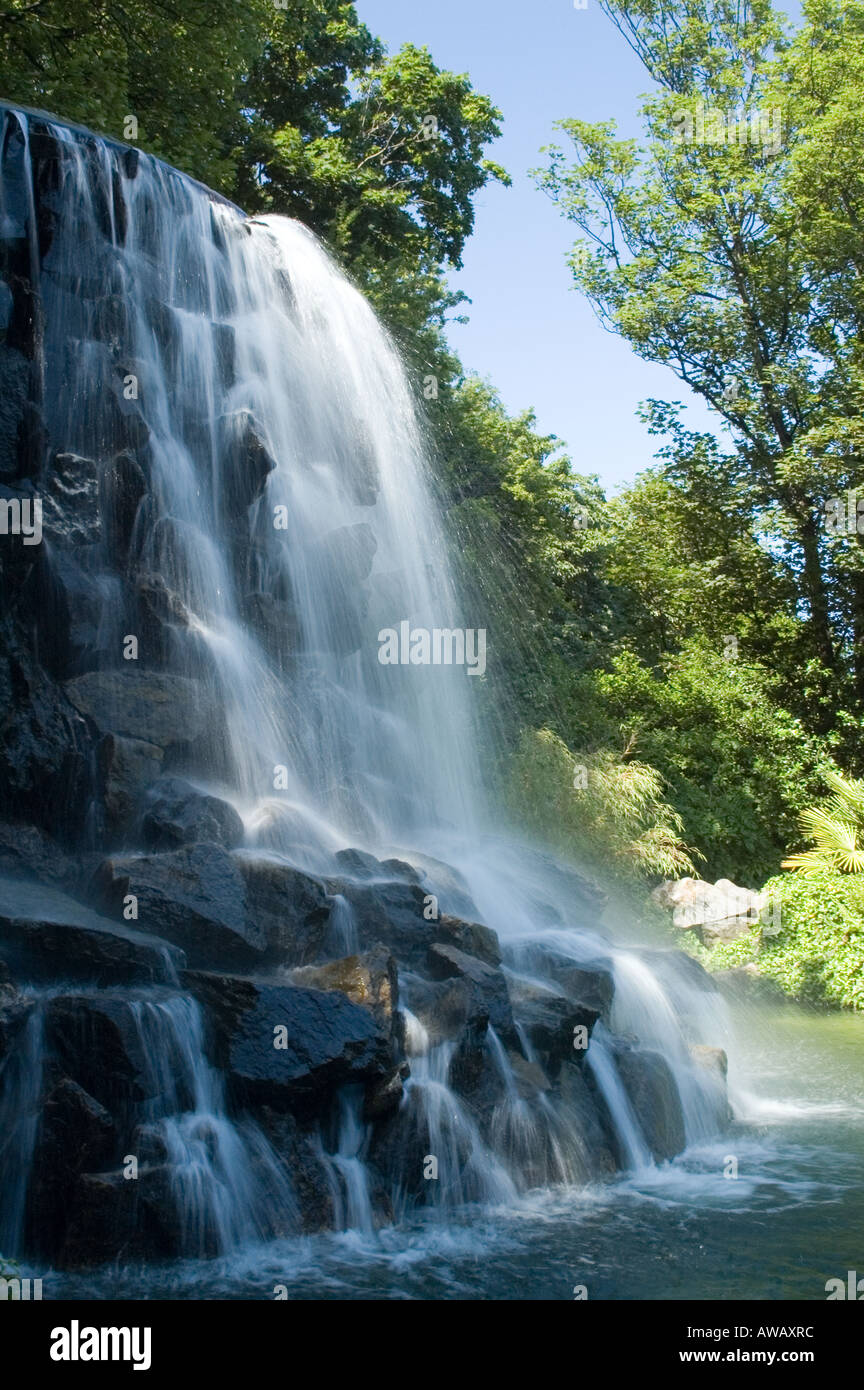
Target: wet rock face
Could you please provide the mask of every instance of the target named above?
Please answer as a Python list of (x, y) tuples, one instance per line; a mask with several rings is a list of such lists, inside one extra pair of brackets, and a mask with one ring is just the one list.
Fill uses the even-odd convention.
[(265, 1104), (277, 1110), (295, 1110), (300, 1114), (320, 1113), (339, 1086), (354, 1083), (374, 1083), (393, 1071), (393, 1054), (390, 1035), (380, 1028), (371, 1010), (358, 1006), (341, 992), (267, 984), (238, 977), (189, 972), (182, 978), (205, 1008), (211, 1022), (210, 1041), (215, 1063), (226, 1072), (236, 1096), (246, 1104)]
[(116, 734), (150, 743), (165, 750), (173, 745), (192, 743), (212, 726), (217, 713), (214, 703), (200, 683), (180, 676), (132, 668), (121, 671), (89, 672), (67, 683), (65, 690), (68, 699), (78, 712), (91, 720), (102, 735)]
[(253, 964), (262, 960), (268, 948), (267, 930), (248, 911), (244, 879), (231, 855), (216, 844), (194, 844), (169, 853), (144, 855), (120, 855), (103, 861), (93, 883), (110, 913), (122, 921), (124, 910), (137, 912), (134, 922), (182, 948), (192, 965)]
[(76, 1194), (82, 1175), (101, 1167), (113, 1158), (118, 1141), (115, 1123), (108, 1110), (76, 1082), (66, 1077), (58, 1081), (45, 1096), (33, 1160), (33, 1176), (28, 1193), (28, 1247), (50, 1258), (67, 1243), (65, 1236), (70, 1211), (75, 1205)]
[(243, 839), (243, 824), (235, 809), (222, 799), (200, 793), (194, 786), (180, 778), (165, 778), (150, 789), (149, 803), (142, 820), (142, 834), (145, 845), (152, 850), (172, 850), (187, 844), (205, 842), (217, 844), (228, 849), (236, 847)]
[(368, 1009), (381, 1027), (392, 1032), (398, 1007), (398, 976), (396, 959), (382, 945), (370, 952), (348, 957), (319, 966), (300, 967), (292, 972), (292, 983), (309, 988), (339, 991), (347, 996), (352, 1002)]
[(620, 1076), (649, 1148), (656, 1161), (660, 1162), (674, 1158), (685, 1149), (686, 1142), (683, 1113), (680, 1098), (672, 1072), (667, 1062), (658, 1052), (627, 1047), (617, 1049), (616, 1058)]
[(248, 912), (266, 939), (269, 953), (273, 960), (286, 966), (300, 966), (317, 961), (327, 954), (328, 928), (332, 902), (321, 881), (296, 869), (283, 861), (240, 851), (232, 856), (245, 886)]

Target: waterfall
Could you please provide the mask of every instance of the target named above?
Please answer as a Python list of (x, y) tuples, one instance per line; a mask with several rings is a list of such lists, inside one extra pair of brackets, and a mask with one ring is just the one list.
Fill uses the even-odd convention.
[[(653, 1162), (627, 1058), (648, 1059), (661, 1083), (670, 1067), (690, 1144), (718, 1130), (723, 1104), (715, 1076), (693, 1059), (691, 1046), (716, 1040), (688, 1027), (683, 1016), (704, 1003), (604, 935), (564, 869), (499, 832), (484, 793), (468, 659), (431, 662), (411, 633), (466, 633), (412, 393), (397, 352), (367, 303), (308, 229), (282, 217), (253, 218), (153, 158), (41, 116), (20, 112), (8, 118), (4, 146), (9, 177), (0, 187), (0, 227), (39, 267), (37, 383), (45, 434), (69, 455), (99, 462), (102, 528), (81, 547), (82, 565), (100, 600), (98, 622), (83, 623), (74, 657), (84, 672), (122, 670), (124, 642), (135, 635), (141, 666), (190, 680), (213, 715), (190, 739), (184, 773), (234, 807), (244, 822), (244, 852), (321, 876), (328, 889), (330, 955), (354, 954), (361, 940), (349, 887), (370, 877), (347, 870), (335, 856), (350, 848), (429, 872), (441, 909), (495, 929), (512, 998), (528, 1001), (508, 1022), (476, 1014), (475, 1104), (454, 1081), (463, 1062), (452, 1036), (439, 1036), (417, 1002), (423, 992), (409, 968), (402, 1022), (408, 1067), (398, 1120), (428, 1169), (420, 1181), (405, 1179), (399, 1143), (377, 1173), (388, 1181), (396, 1220), (419, 1200), (441, 1213), (472, 1203), (514, 1205), (531, 1186), (582, 1184), (594, 1174), (592, 1148), (615, 1147), (620, 1168), (641, 1168)], [(185, 1254), (211, 1255), (297, 1227), (295, 1198), (270, 1139), (245, 1116), (232, 1115), (221, 1076), (207, 1057), (201, 1013), (167, 955), (170, 987), (134, 998), (128, 1005), (146, 1066), (147, 1095), (140, 1116), (162, 1147)], [(41, 1012), (35, 1008), (0, 1073), (4, 1211), (0, 1245), (18, 1245), (41, 1088)], [(319, 1134), (308, 1145), (330, 1176), (336, 1227), (371, 1234), (380, 1223), (371, 1176), (373, 1127), (360, 1089), (346, 1087), (337, 1096), (329, 1146)], [(583, 1059), (571, 1042), (544, 1067), (525, 1018), (565, 1017), (577, 1005), (596, 1026)], [(608, 983), (609, 997), (586, 1003), (572, 984), (574, 972)], [(94, 840), (107, 834), (94, 806), (80, 810)], [(382, 632), (403, 641), (396, 663), (382, 660)], [(41, 213), (33, 203), (34, 146), (41, 150)], [(495, 658), (494, 614), (489, 614), (491, 664)]]
[(148, 1099), (142, 1107), (143, 1117), (164, 1147), (183, 1251), (191, 1256), (225, 1252), (297, 1226), (296, 1205), (287, 1178), (263, 1134), (248, 1121), (240, 1127), (226, 1115), (221, 1078), (206, 1059), (200, 1007), (193, 999), (181, 995), (134, 1001), (129, 1006), (145, 1062)]

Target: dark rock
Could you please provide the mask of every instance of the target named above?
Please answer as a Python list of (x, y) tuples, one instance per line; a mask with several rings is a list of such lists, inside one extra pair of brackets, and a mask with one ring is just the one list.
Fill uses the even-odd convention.
[(0, 1068), (11, 1050), (19, 1033), (33, 1009), (33, 1003), (22, 996), (13, 982), (6, 962), (0, 959)]
[(462, 1097), (476, 1116), (488, 1118), (495, 1106), (502, 1102), (507, 1094), (504, 1077), (489, 1048), (487, 1020), (483, 1014), (475, 1013), (466, 1023), (452, 1057), (448, 1072), (448, 1083), (452, 1090)]
[(116, 455), (102, 473), (100, 492), (108, 554), (110, 562), (121, 569), (125, 567), (129, 557), (136, 522), (141, 504), (147, 493), (147, 484), (143, 470), (134, 455), (127, 451)]
[(532, 943), (529, 956), (529, 966), (533, 964), (541, 974), (550, 978), (557, 984), (570, 1000), (598, 1013), (605, 1018), (608, 1014), (614, 995), (614, 976), (611, 962), (607, 959), (576, 962), (571, 958), (541, 944)]
[(616, 1051), (616, 1059), (621, 1079), (652, 1155), (659, 1162), (673, 1158), (685, 1149), (686, 1141), (681, 1102), (673, 1074), (666, 1060), (657, 1052), (620, 1046)]
[(324, 1159), (317, 1125), (305, 1125), (290, 1113), (275, 1111), (265, 1106), (258, 1113), (263, 1131), (288, 1173), (298, 1202), (303, 1234), (310, 1234), (333, 1229), (335, 1222), (334, 1191), (331, 1172)]
[(496, 967), (501, 964), (501, 954), (497, 934), (482, 923), (470, 922), (444, 914), (437, 921), (430, 923), (429, 933), (434, 941), (455, 947), (465, 954), (475, 957), (489, 965)]
[(115, 1124), (109, 1112), (76, 1082), (67, 1077), (55, 1084), (45, 1099), (33, 1155), (30, 1181), (27, 1194), (26, 1228), (28, 1249), (49, 1258), (64, 1244), (64, 1235), (76, 1180), (91, 1168), (97, 1169), (114, 1157), (117, 1141)]
[(427, 897), (422, 886), (410, 882), (356, 883), (335, 881), (328, 884), (331, 891), (341, 893), (351, 905), (359, 944), (364, 948), (370, 948), (380, 941), (391, 950), (403, 968), (425, 971), (429, 946), (437, 942), (455, 947), (490, 964), (497, 964), (501, 957), (496, 934), (482, 924), (464, 921), (444, 914), (433, 920), (426, 919)]
[(241, 410), (223, 419), (223, 463), (220, 475), (223, 481), (222, 504), (227, 517), (232, 518), (240, 511), (245, 511), (261, 496), (268, 476), (276, 466), (259, 427), (248, 410)]
[(102, 993), (90, 995), (63, 995), (52, 998), (47, 1005), (45, 1024), (46, 1045), (53, 1053), (65, 1073), (110, 1111), (127, 1108), (158, 1095), (158, 1089), (134, 1002), (125, 997)]
[(32, 825), (6, 822), (0, 822), (0, 873), (18, 878), (31, 876), (62, 888), (70, 888), (78, 873), (74, 861), (62, 851), (56, 843)]
[(182, 948), (193, 966), (249, 964), (262, 958), (268, 946), (267, 934), (254, 913), (248, 913), (244, 880), (231, 854), (215, 844), (196, 844), (171, 852), (152, 855), (120, 855), (104, 860), (95, 877), (94, 890), (101, 895), (109, 910), (120, 917), (124, 900), (131, 894), (137, 899), (138, 923)]
[(407, 1005), (428, 1034), (430, 1048), (442, 1042), (457, 1040), (465, 1028), (480, 1019), (483, 1033), (488, 1023), (488, 1012), (479, 993), (471, 989), (465, 981), (457, 978), (434, 982), (413, 975), (403, 982)]
[(215, 716), (213, 700), (199, 683), (189, 678), (137, 668), (136, 663), (129, 663), (129, 670), (90, 672), (66, 683), (65, 689), (68, 698), (78, 711), (92, 720), (101, 734), (113, 733), (155, 744), (162, 748), (194, 741), (212, 726)]
[(155, 781), (162, 769), (163, 749), (155, 744), (109, 733), (100, 741), (98, 755), (101, 794), (106, 814), (106, 824), (109, 834), (123, 835), (131, 830), (137, 819), (145, 789)]
[(573, 1063), (566, 1062), (562, 1065), (557, 1086), (562, 1122), (570, 1138), (570, 1149), (581, 1165), (583, 1180), (604, 1178), (613, 1174), (618, 1166), (601, 1118), (595, 1093), (587, 1081), (588, 1071)]
[(0, 817), (13, 820), (26, 820), (59, 839), (64, 844), (74, 844), (82, 838), (83, 813), (95, 792), (93, 742), (88, 726), (35, 659), (27, 640), (8, 615), (0, 621), (0, 707), (5, 712), (0, 730)]
[(557, 1077), (563, 1062), (571, 1062), (581, 1066), (588, 1047), (579, 1048), (573, 1045), (577, 1038), (576, 1029), (584, 1029), (588, 1039), (600, 1015), (600, 1010), (547, 992), (538, 992), (532, 997), (513, 1000), (514, 1013), (545, 1070), (551, 1078)]
[(364, 1099), (363, 1118), (368, 1122), (379, 1120), (398, 1109), (404, 1094), (402, 1071), (400, 1067), (394, 1067), (390, 1074), (370, 1084)]
[(49, 545), (43, 553), (42, 562), (36, 573), (36, 598), (38, 621), (38, 644), (41, 661), (56, 679), (63, 680), (76, 675), (98, 663), (100, 639), (105, 610), (108, 583), (80, 562), (85, 555), (83, 547), (73, 550)]
[(149, 806), (142, 819), (142, 831), (145, 845), (150, 849), (169, 850), (197, 842), (212, 842), (229, 849), (236, 847), (242, 841), (244, 830), (241, 818), (230, 804), (220, 798), (202, 793), (183, 779), (165, 777), (152, 788)]
[(488, 1016), (489, 1023), (502, 1040), (511, 1041), (519, 1048), (506, 981), (502, 971), (449, 945), (437, 943), (429, 947), (427, 959), (428, 970), (433, 979), (444, 980), (454, 978), (464, 981), (473, 995), (480, 1001)]
[(463, 875), (452, 866), (422, 853), (412, 850), (408, 855), (411, 865), (424, 884), (424, 894), (436, 896), (439, 911), (448, 913), (467, 920), (475, 920), (479, 914), (478, 909), (471, 896), (469, 886)]
[(325, 951), (331, 903), (320, 880), (303, 873), (280, 859), (264, 857), (258, 853), (239, 851), (232, 856), (245, 884), (248, 912), (256, 927), (266, 937), (269, 956), (287, 966), (302, 966), (319, 960)]
[(105, 924), (98, 927), (61, 921), (14, 917), (0, 913), (0, 945), (23, 978), (34, 981), (73, 980), (103, 985), (165, 982), (172, 972), (185, 963), (183, 953), (157, 937), (124, 930), (122, 926), (97, 917), (87, 909), (79, 908), (80, 915), (87, 924), (97, 919)]
[(228, 1074), (232, 1090), (239, 1103), (307, 1113), (322, 1112), (337, 1088), (348, 1083), (375, 1083), (393, 1072), (391, 1040), (378, 1026), (369, 1010), (353, 1003), (340, 992), (277, 985), (231, 976), (189, 971), (182, 978), (205, 1008), (209, 1018), (208, 1047), (215, 1063)]
[(182, 1238), (172, 1186), (172, 1171), (168, 1164), (141, 1168), (136, 1180), (126, 1180), (122, 1172), (84, 1174), (78, 1179), (71, 1197), (71, 1209), (62, 1250), (55, 1257), (56, 1264), (66, 1268), (94, 1266), (114, 1261), (135, 1262), (173, 1258), (182, 1253)]
[(344, 994), (354, 1003), (369, 1009), (379, 1026), (388, 1031), (392, 1029), (395, 1011), (398, 1007), (398, 982), (396, 961), (382, 945), (373, 951), (316, 966), (308, 966), (293, 970), (291, 977), (293, 983), (308, 988), (324, 990), (337, 990)]

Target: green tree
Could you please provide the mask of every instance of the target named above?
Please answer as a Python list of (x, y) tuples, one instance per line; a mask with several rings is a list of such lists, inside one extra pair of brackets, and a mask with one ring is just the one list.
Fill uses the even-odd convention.
[(122, 140), (127, 116), (138, 119), (136, 143), (222, 191), (232, 179), (233, 165), (227, 145), (236, 99), (236, 88), (260, 47), (274, 7), (266, 0), (210, 0), (206, 5), (182, 3), (178, 0), (0, 0), (0, 91), (6, 99), (46, 109)]
[[(781, 622), (788, 680), (803, 663), (819, 687), (808, 715), (814, 727), (829, 728), (845, 701), (860, 703), (864, 650), (856, 641), (858, 544), (836, 538), (826, 525), (826, 508), (860, 480), (861, 381), (857, 348), (849, 344), (850, 313), (838, 321), (834, 306), (853, 277), (846, 253), (855, 236), (851, 214), (835, 226), (829, 213), (835, 185), (825, 162), (827, 133), (844, 130), (852, 104), (862, 98), (862, 7), (859, 3), (806, 4), (803, 33), (792, 43), (767, 0), (744, 6), (721, 0), (697, 8), (680, 0), (600, 1), (646, 66), (655, 88), (643, 105), (644, 140), (618, 140), (613, 123), (561, 122), (576, 148), (576, 159), (553, 147), (538, 181), (584, 235), (572, 258), (573, 273), (606, 327), (626, 338), (641, 356), (668, 366), (711, 406), (735, 456), (721, 465), (735, 481), (729, 500), (753, 537), (781, 564), (780, 579), (794, 582), (800, 633)], [(705, 447), (677, 454), (678, 466), (692, 478), (704, 466)], [(844, 155), (844, 191), (856, 211), (855, 150)], [(807, 185), (807, 171), (822, 152), (822, 182)], [(821, 267), (835, 265), (835, 278), (821, 287)], [(850, 56), (850, 70), (838, 86), (843, 55)], [(809, 75), (815, 52), (821, 80)], [(744, 584), (741, 611), (750, 603)]]

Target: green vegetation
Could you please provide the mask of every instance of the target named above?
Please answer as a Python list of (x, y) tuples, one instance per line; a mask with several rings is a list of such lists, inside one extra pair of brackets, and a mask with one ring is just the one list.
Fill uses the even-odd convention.
[(760, 974), (777, 982), (786, 993), (812, 1004), (864, 1008), (864, 882), (857, 876), (823, 872), (806, 876), (797, 874), (779, 876), (769, 881), (765, 888), (779, 906), (779, 931), (771, 935), (763, 934), (757, 961)]
[(800, 814), (801, 828), (815, 843), (813, 848), (784, 860), (783, 867), (808, 875), (826, 871), (854, 874), (864, 873), (864, 782), (845, 777), (834, 769), (828, 769), (824, 777), (834, 794), (825, 805), (807, 807)]
[(652, 766), (618, 757), (607, 750), (589, 757), (574, 756), (554, 733), (543, 730), (525, 735), (511, 763), (508, 799), (531, 829), (565, 854), (579, 857), (599, 870), (616, 869), (622, 879), (643, 876), (675, 877), (695, 872), (693, 862), (681, 838), (682, 820), (663, 798), (662, 780)]

